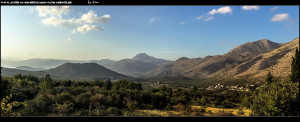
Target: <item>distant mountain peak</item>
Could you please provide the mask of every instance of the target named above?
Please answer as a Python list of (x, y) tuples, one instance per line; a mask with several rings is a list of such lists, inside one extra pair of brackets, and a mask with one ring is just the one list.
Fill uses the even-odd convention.
[(182, 57), (178, 59), (175, 61), (180, 61), (186, 60), (190, 59), (186, 57)]
[(138, 54), (131, 59), (133, 60), (137, 60), (145, 62), (147, 62), (160, 63), (167, 62), (167, 60), (155, 58), (151, 56), (147, 55), (149, 54), (144, 53), (140, 53)]
[(140, 53), (136, 55), (143, 55), (150, 56), (148, 54), (144, 53)]
[(155, 58), (151, 56), (150, 56), (145, 53), (140, 53), (138, 54), (131, 59), (138, 60), (143, 60), (151, 58)]
[(274, 42), (273, 42), (267, 39), (260, 39), (262, 40), (258, 40), (257, 42), (265, 46), (266, 47), (268, 47), (273, 44), (279, 44)]
[(275, 49), (281, 46), (281, 44), (280, 43), (276, 43), (271, 41), (267, 39), (262, 39), (255, 41), (246, 43), (238, 46), (238, 47), (235, 48), (228, 52), (227, 55), (234, 55), (238, 54), (247, 55), (255, 55), (265, 53)]

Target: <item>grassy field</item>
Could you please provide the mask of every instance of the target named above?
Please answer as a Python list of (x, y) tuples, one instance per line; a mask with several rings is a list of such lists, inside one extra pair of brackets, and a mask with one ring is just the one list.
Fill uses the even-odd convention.
[[(197, 106), (192, 106), (192, 108), (194, 112), (189, 112), (191, 113), (186, 112), (169, 110), (137, 110), (135, 111), (135, 115), (140, 116), (225, 116), (227, 115), (232, 116), (249, 116), (251, 111), (247, 109), (243, 109), (243, 114), (241, 114), (239, 115), (238, 112), (240, 110), (236, 109), (218, 108), (209, 107)], [(201, 111), (199, 110), (203, 108), (205, 108), (206, 111), (202, 113), (198, 112), (197, 114), (197, 111)]]
[[(214, 114), (222, 111), (229, 112), (236, 116), (249, 116), (251, 111), (252, 110), (247, 109), (243, 109), (244, 114), (242, 115), (238, 115), (238, 111), (240, 110), (236, 109), (232, 109), (224, 108), (220, 108), (206, 107), (206, 113), (203, 115), (208, 116), (214, 116)], [(201, 109), (201, 106), (193, 106), (193, 108), (197, 109)], [(211, 113), (207, 112), (210, 111), (211, 111)]]

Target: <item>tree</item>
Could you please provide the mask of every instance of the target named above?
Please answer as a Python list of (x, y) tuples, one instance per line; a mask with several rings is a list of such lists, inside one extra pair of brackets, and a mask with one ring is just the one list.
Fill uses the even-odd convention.
[(299, 59), (300, 61), (299, 57), (300, 59), (299, 53), (300, 55), (298, 48), (296, 48), (295, 57), (293, 55), (292, 59), (291, 68), (290, 81), (294, 83), (298, 82), (299, 84), (300, 78), (300, 73), (299, 75), (300, 66)]
[(299, 83), (293, 83), (285, 81), (280, 81), (278, 82), (274, 82), (269, 84), (265, 84), (262, 86), (255, 92), (253, 101), (251, 105), (250, 106), (251, 111), (257, 116), (299, 116)]
[(112, 85), (112, 83), (110, 79), (104, 82), (104, 89), (109, 90), (111, 89)]
[(53, 86), (52, 85), (52, 80), (49, 74), (47, 74), (44, 78), (42, 83), (40, 85), (41, 93), (44, 93), (45, 94), (50, 92)]
[(270, 72), (269, 70), (268, 73), (265, 80), (266, 80), (267, 83), (272, 83), (273, 81), (273, 76)]
[(1, 76), (1, 82), (0, 80), (1, 84), (1, 90), (0, 88), (1, 92), (1, 98), (0, 96), (1, 99), (8, 95), (9, 93), (9, 83), (7, 79), (3, 79)]
[(300, 101), (299, 100), (299, 51), (297, 47), (296, 50), (295, 57), (292, 57), (290, 81), (292, 82), (281, 81), (277, 82), (272, 82), (272, 80), (273, 76), (269, 72), (266, 79), (269, 83), (270, 84), (265, 84), (263, 85), (255, 92), (253, 101), (250, 107), (254, 115), (263, 116), (299, 116), (300, 107), (299, 106)]

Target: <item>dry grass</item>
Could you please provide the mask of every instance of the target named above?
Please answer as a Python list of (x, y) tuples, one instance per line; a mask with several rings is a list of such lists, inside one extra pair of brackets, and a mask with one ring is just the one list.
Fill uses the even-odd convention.
[[(243, 109), (244, 115), (238, 115), (238, 109), (232, 109), (224, 108), (220, 108), (206, 107), (206, 111), (211, 111), (212, 113), (207, 112), (203, 115), (208, 116), (219, 116), (223, 113), (221, 112), (225, 113), (223, 112), (231, 113), (235, 116), (249, 116), (251, 111), (252, 110), (247, 109)], [(193, 108), (198, 109), (200, 109), (204, 107), (202, 106), (193, 106)]]
[[(234, 109), (220, 108), (206, 107), (206, 112), (202, 115), (205, 116), (249, 116), (251, 111), (247, 109), (243, 109), (244, 114), (242, 115), (238, 115), (238, 109)], [(162, 110), (136, 110), (135, 112), (139, 113), (144, 116), (198, 116), (196, 115), (192, 115), (194, 114), (188, 115), (183, 112), (176, 111)], [(202, 106), (192, 106), (193, 111), (198, 109), (200, 112), (201, 108), (205, 108)]]
[(136, 110), (136, 112), (139, 112), (143, 114), (143, 115), (156, 116), (180, 116), (181, 114), (181, 112), (172, 111), (162, 110)]

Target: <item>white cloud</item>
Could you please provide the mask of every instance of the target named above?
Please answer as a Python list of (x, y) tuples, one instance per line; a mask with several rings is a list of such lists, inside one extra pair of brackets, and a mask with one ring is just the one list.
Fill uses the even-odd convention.
[(100, 23), (108, 23), (111, 17), (109, 14), (104, 14), (106, 15), (99, 16), (93, 11), (92, 10), (83, 15), (79, 18), (65, 19), (63, 19), (62, 15), (67, 15), (68, 13), (71, 9), (69, 6), (37, 6), (36, 9), (41, 17), (47, 17), (42, 19), (42, 23), (46, 25), (58, 26), (67, 27), (74, 27), (77, 29), (73, 29), (72, 32), (74, 34), (78, 32), (82, 33), (86, 33), (92, 30), (102, 31), (104, 29), (103, 27), (99, 27), (93, 24)]
[(212, 15), (219, 14), (223, 14), (232, 13), (232, 11), (233, 11), (231, 7), (227, 6), (223, 7), (217, 9), (214, 9), (205, 14), (204, 14), (200, 16), (196, 17), (196, 20), (202, 20), (207, 22), (208, 21), (215, 19), (216, 18)]
[(88, 23), (88, 24), (100, 22), (101, 23), (105, 23), (109, 21), (110, 19), (110, 15), (107, 14), (100, 17), (96, 16), (98, 15), (93, 12), (94, 11), (90, 11), (86, 14), (83, 14), (80, 19), (76, 19), (74, 18), (66, 20), (67, 19), (63, 19), (60, 17), (52, 16), (48, 18), (43, 19), (42, 22), (42, 23), (56, 26), (61, 26), (59, 25), (66, 26), (79, 25)]
[(295, 21), (290, 17), (288, 13), (281, 13), (283, 14), (278, 14), (274, 15), (271, 19), (272, 22), (288, 22), (288, 25), (284, 26), (288, 29), (293, 29), (293, 25)]
[(270, 8), (271, 13), (272, 12), (276, 11), (279, 7), (277, 6)]
[(242, 6), (242, 9), (245, 10), (257, 10), (261, 8), (258, 6)]
[(60, 26), (66, 27), (70, 26), (74, 26), (78, 24), (74, 18), (67, 20), (57, 17), (53, 16), (48, 18), (42, 19), (42, 23), (47, 25)]
[(148, 22), (151, 23), (158, 21), (160, 21), (160, 19), (156, 17), (151, 17)]
[(109, 21), (111, 17), (111, 16), (107, 14), (100, 17), (91, 10), (91, 12), (90, 10), (87, 14), (83, 14), (79, 20), (80, 21), (84, 22), (85, 23), (93, 23), (98, 22), (105, 23)]
[(195, 18), (198, 20), (209, 21), (213, 19), (215, 19), (215, 17), (208, 15), (202, 15)]
[(206, 15), (202, 15), (195, 18), (198, 20), (202, 20), (205, 16)]
[(82, 33), (83, 34), (93, 30), (100, 31), (104, 30), (104, 28), (103, 27), (99, 27), (94, 25), (91, 25), (85, 24), (81, 26), (76, 29), (73, 29), (72, 33), (74, 34), (78, 32)]
[(205, 17), (204, 21), (209, 21), (216, 18), (212, 16), (210, 16), (206, 18)]
[(285, 13), (281, 13), (283, 14), (278, 14), (274, 15), (271, 19), (271, 21), (276, 22), (277, 21), (281, 21), (290, 20), (291, 18), (290, 19), (289, 14)]
[(48, 15), (52, 16), (56, 16), (60, 17), (63, 14), (67, 15), (68, 13), (71, 9), (71, 7), (69, 6), (37, 6), (36, 8), (37, 12), (38, 10), (39, 16), (46, 17)]
[(222, 7), (216, 10), (216, 9), (211, 10), (209, 13), (210, 15), (219, 14), (223, 14), (232, 13), (232, 9), (228, 6), (224, 6), (226, 7)]
[(71, 42), (73, 40), (70, 38), (68, 38), (67, 41)]

